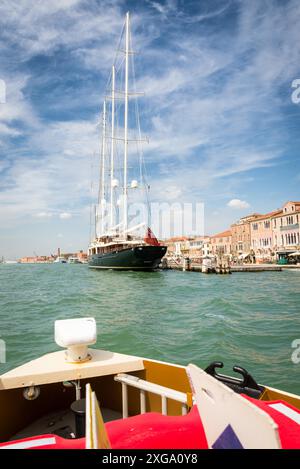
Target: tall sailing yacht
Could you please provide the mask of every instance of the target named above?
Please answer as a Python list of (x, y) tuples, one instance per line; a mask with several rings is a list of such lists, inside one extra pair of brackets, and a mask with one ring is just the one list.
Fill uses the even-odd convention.
[[(131, 49), (130, 18), (127, 12), (107, 89), (109, 90), (103, 104), (100, 179), (98, 198), (98, 203), (95, 209), (95, 229), (94, 238), (90, 243), (88, 250), (89, 258), (89, 267), (101, 269), (136, 270), (153, 270), (158, 268), (162, 258), (166, 253), (167, 247), (160, 244), (150, 229), (150, 218), (149, 187), (145, 180), (143, 155), (141, 145), (142, 141), (141, 137), (137, 98), (140, 93), (136, 93), (133, 53)], [(132, 196), (135, 203), (135, 210), (142, 207), (140, 215), (143, 219), (131, 227), (129, 197)], [(138, 173), (138, 177), (129, 181), (129, 172), (134, 174), (134, 170)], [(144, 204), (137, 194), (144, 194)], [(132, 77), (128, 76), (131, 67)], [(132, 150), (135, 145), (136, 153)], [(129, 83), (133, 89), (129, 89)]]

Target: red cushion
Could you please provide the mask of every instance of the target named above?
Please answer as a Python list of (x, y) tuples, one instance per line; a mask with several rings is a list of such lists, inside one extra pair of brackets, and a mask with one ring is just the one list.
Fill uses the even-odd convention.
[(284, 401), (280, 400), (272, 401), (262, 401), (251, 398), (245, 395), (242, 396), (247, 399), (267, 413), (268, 413), (278, 426), (279, 436), (281, 441), (281, 445), (283, 449), (300, 449), (300, 425), (292, 419), (273, 408), (269, 405), (276, 404), (282, 404), (293, 411), (300, 415), (300, 410)]
[(194, 406), (187, 416), (165, 416), (158, 413), (147, 413), (122, 420), (113, 421), (106, 423), (106, 427), (111, 444), (112, 449), (207, 449), (208, 447), (202, 423), (196, 406)]
[[(197, 407), (195, 405), (187, 416), (166, 416), (156, 413), (148, 413), (121, 420), (117, 420), (106, 423), (106, 427), (111, 444), (112, 449), (207, 449), (208, 447), (202, 422), (199, 415)], [(270, 406), (272, 404), (282, 404), (293, 411), (300, 415), (300, 410), (282, 400), (272, 401), (261, 401), (242, 395), (248, 400), (268, 414), (277, 423), (282, 447), (284, 449), (300, 449), (300, 424)], [(19, 447), (34, 449), (85, 449), (85, 438), (77, 439), (64, 439), (55, 435), (47, 434), (3, 443), (0, 443), (0, 448), (14, 448)]]

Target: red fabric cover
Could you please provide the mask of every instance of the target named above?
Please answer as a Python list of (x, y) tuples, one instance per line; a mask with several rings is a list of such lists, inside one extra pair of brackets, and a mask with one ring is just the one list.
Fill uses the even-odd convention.
[(280, 400), (272, 401), (262, 401), (251, 398), (245, 395), (242, 396), (247, 399), (267, 413), (275, 422), (278, 426), (279, 436), (281, 441), (281, 445), (283, 449), (300, 449), (300, 425), (293, 420), (268, 405), (275, 404), (279, 403), (283, 404), (299, 414), (300, 414), (300, 410), (284, 401)]
[(193, 407), (187, 416), (165, 416), (158, 413), (147, 413), (122, 420), (113, 421), (106, 423), (106, 427), (111, 444), (112, 449), (207, 449), (208, 447), (204, 429), (196, 406)]
[(144, 240), (147, 244), (155, 246), (160, 246), (160, 244), (159, 242), (150, 228), (148, 226), (147, 232), (145, 236)]
[[(43, 435), (33, 436), (33, 437), (16, 440), (3, 443), (0, 443), (0, 449), (4, 446), (8, 447), (10, 445), (18, 444), (24, 442), (36, 441), (36, 445), (27, 449), (85, 449), (85, 438), (77, 439), (65, 439), (53, 434), (45, 434)], [(55, 444), (47, 444), (43, 445), (43, 440), (47, 439), (50, 438), (55, 438)]]

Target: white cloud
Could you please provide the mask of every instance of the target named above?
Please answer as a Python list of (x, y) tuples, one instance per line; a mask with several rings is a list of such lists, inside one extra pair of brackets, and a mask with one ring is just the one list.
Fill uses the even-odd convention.
[(150, 3), (153, 7), (154, 8), (160, 13), (165, 14), (167, 12), (167, 8), (161, 4), (158, 3), (153, 1), (154, 2), (150, 2)]
[(251, 205), (247, 202), (239, 199), (233, 199), (229, 201), (227, 205), (232, 208), (237, 209), (243, 209), (251, 207), (249, 206)]
[(117, 2), (114, 6), (110, 1), (102, 0), (100, 4), (91, 0), (88, 5), (92, 8), (88, 8), (83, 0), (53, 0), (46, 2), (31, 0), (22, 0), (22, 3), (16, 0), (4, 1), (0, 2), (0, 21), (5, 29), (6, 43), (14, 44), (18, 35), (20, 39), (18, 45), (15, 49), (16, 54), (22, 51), (22, 60), (41, 53), (50, 53), (56, 48), (62, 46), (66, 47), (81, 46), (87, 41), (95, 40), (104, 42), (108, 42), (114, 37), (116, 42), (119, 30), (124, 20)]
[(7, 124), (3, 123), (0, 122), (0, 134), (2, 137), (6, 135), (11, 137), (12, 136), (17, 136), (21, 134), (22, 133), (17, 130), (8, 126)]
[(60, 213), (59, 218), (62, 219), (68, 219), (72, 218), (72, 214), (67, 212), (62, 212), (64, 213)]
[(6, 85), (6, 91), (7, 95), (5, 104), (0, 104), (0, 137), (4, 142), (7, 137), (16, 137), (24, 134), (26, 128), (35, 126), (38, 121), (33, 108), (29, 100), (26, 99), (24, 95), (24, 90), (30, 78), (29, 75), (22, 75), (15, 73), (12, 75), (8, 75), (5, 77)]

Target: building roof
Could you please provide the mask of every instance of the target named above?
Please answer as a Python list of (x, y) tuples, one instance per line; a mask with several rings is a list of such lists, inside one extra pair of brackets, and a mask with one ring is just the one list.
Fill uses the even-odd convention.
[(252, 213), (254, 214), (250, 214), (246, 216), (240, 218), (240, 222), (242, 220), (250, 221), (251, 218), (256, 218), (262, 215), (258, 213)]
[(171, 242), (187, 241), (192, 239), (194, 238), (191, 238), (183, 236), (179, 236), (177, 237), (173, 237), (165, 240), (166, 243)]
[(211, 236), (211, 238), (218, 238), (227, 237), (231, 236), (231, 230), (227, 230), (225, 231), (224, 231), (220, 233), (214, 234), (216, 235)]
[(281, 209), (277, 209), (277, 210), (267, 213), (263, 215), (261, 215), (252, 220), (251, 219), (251, 223), (255, 223), (258, 220), (268, 219), (272, 217), (277, 216), (283, 213), (283, 210)]
[(274, 219), (275, 217), (288, 216), (295, 214), (299, 214), (300, 210), (300, 205), (296, 204), (296, 209), (297, 210), (286, 213), (282, 211), (284, 210), (281, 210), (276, 216), (275, 214)]
[(295, 204), (296, 205), (300, 205), (300, 201), (287, 201), (286, 203), (285, 202), (283, 206), (287, 205), (289, 203)]

